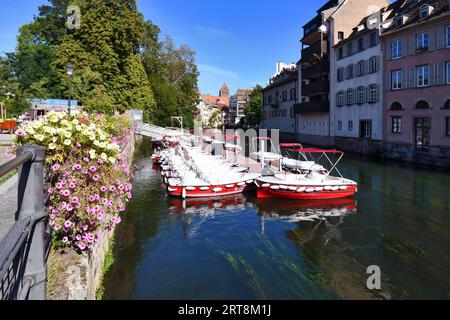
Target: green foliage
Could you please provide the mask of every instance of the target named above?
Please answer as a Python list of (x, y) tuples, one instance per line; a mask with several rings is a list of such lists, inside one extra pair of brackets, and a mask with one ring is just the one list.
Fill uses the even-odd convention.
[(244, 108), (245, 122), (251, 126), (257, 126), (262, 121), (263, 107), (263, 96), (262, 92), (263, 88), (258, 84), (254, 89), (247, 104), (246, 104)]

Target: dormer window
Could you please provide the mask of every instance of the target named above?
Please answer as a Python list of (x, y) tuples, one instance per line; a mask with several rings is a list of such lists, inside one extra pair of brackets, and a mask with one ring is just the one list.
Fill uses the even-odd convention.
[(399, 15), (401, 16), (397, 16), (395, 19), (395, 26), (398, 27), (402, 26), (404, 22), (404, 18), (403, 15)]
[(419, 17), (420, 19), (424, 19), (424, 18), (428, 17), (431, 12), (431, 6), (430, 6), (427, 4), (426, 4), (421, 7), (420, 8), (419, 13)]

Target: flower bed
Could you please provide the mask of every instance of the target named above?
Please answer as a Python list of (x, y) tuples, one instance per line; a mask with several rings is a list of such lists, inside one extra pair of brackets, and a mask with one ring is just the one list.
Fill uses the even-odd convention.
[(46, 166), (48, 173), (48, 196), (49, 224), (52, 229), (53, 244), (57, 247), (71, 247), (80, 252), (87, 250), (100, 240), (103, 231), (113, 231), (116, 225), (121, 222), (121, 214), (125, 209), (125, 205), (132, 198), (129, 167), (121, 150), (121, 144), (126, 142), (130, 127), (129, 122), (119, 117), (111, 118), (100, 115), (90, 115), (86, 113), (73, 112), (70, 116), (65, 113), (51, 112), (41, 120), (28, 123), (23, 127), (16, 131), (16, 145), (34, 145), (45, 146), (47, 150)]

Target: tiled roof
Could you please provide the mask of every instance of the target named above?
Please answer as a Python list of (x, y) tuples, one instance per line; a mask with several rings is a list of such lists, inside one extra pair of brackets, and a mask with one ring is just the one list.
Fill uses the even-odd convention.
[[(394, 22), (388, 27), (384, 29), (383, 34), (395, 32), (414, 25), (418, 24), (443, 16), (449, 15), (450, 13), (448, 0), (418, 0), (416, 4), (411, 3), (412, 0), (398, 0), (391, 5), (393, 10), (389, 17), (386, 19), (394, 19), (400, 15), (404, 15), (407, 19), (401, 26), (397, 26)], [(426, 4), (427, 4), (434, 8), (429, 16), (420, 20), (419, 14), (420, 8)]]

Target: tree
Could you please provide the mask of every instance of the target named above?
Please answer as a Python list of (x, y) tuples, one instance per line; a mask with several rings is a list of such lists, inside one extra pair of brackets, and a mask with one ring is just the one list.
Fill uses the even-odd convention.
[(263, 108), (263, 94), (262, 92), (263, 88), (258, 84), (253, 90), (249, 98), (249, 100), (246, 104), (244, 108), (245, 122), (252, 126), (258, 126), (262, 120)]
[(0, 55), (0, 102), (4, 102), (8, 116), (16, 116), (21, 114), (29, 108), (29, 103), (27, 100), (27, 96), (20, 88), (18, 80), (16, 76), (15, 76), (13, 64), (10, 56), (2, 57)]

